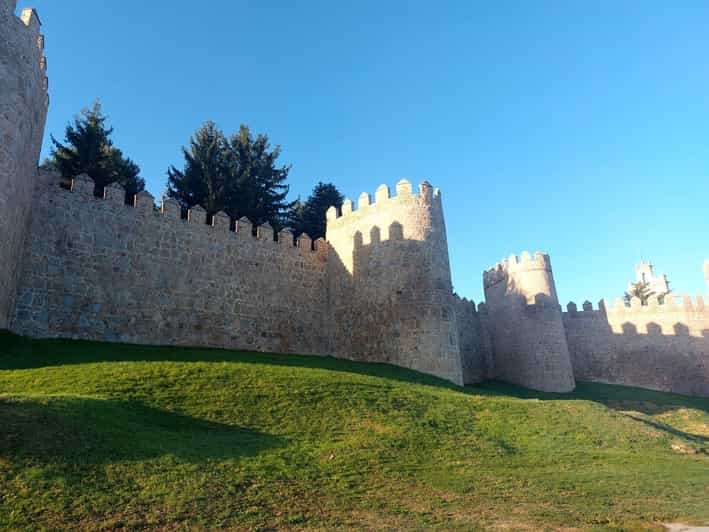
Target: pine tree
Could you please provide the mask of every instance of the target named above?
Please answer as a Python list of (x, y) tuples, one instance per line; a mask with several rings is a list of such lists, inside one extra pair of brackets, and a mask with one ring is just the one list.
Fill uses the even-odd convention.
[(285, 225), (286, 217), (293, 203), (286, 201), (289, 188), (286, 182), (290, 166), (276, 166), (276, 161), (280, 154), (279, 145), (271, 150), (267, 135), (258, 135), (254, 140), (247, 126), (242, 125), (238, 134), (226, 138), (213, 122), (206, 122), (190, 140), (190, 149), (183, 148), (184, 168), (179, 170), (173, 166), (168, 170), (168, 195), (178, 200), (185, 209), (200, 204), (211, 215), (221, 210), (225, 212), (233, 219), (248, 217), (256, 226), (269, 222), (277, 231)]
[(314, 239), (325, 237), (326, 229), (326, 212), (332, 205), (339, 209), (344, 201), (344, 197), (339, 191), (334, 184), (319, 182), (313, 189), (312, 193), (304, 203), (298, 199), (291, 210), (289, 221), (289, 225), (296, 236), (302, 233), (306, 233)]
[(145, 186), (144, 180), (140, 177), (140, 167), (129, 158), (123, 156), (122, 151), (114, 146), (110, 138), (114, 130), (106, 125), (107, 117), (102, 114), (100, 101), (96, 100), (91, 109), (83, 109), (73, 122), (66, 126), (64, 143), (59, 142), (55, 137), (51, 136), (53, 146), (49, 159), (44, 163), (48, 167), (58, 170), (65, 179), (69, 180), (85, 172), (96, 182), (96, 194), (101, 195), (105, 186), (117, 182), (126, 189), (126, 197), (128, 201), (138, 192), (144, 190)]
[(183, 170), (179, 170), (173, 165), (168, 170), (168, 182), (167, 195), (177, 200), (184, 209), (197, 205), (203, 206), (210, 216), (226, 208), (226, 189), (229, 176), (229, 169), (226, 160), (228, 144), (223, 132), (211, 121), (207, 121), (189, 140), (189, 149), (182, 147), (183, 156), (185, 160)]
[(228, 213), (235, 218), (246, 216), (256, 225), (269, 222), (277, 232), (285, 225), (288, 213), (294, 203), (286, 200), (289, 188), (286, 182), (291, 166), (277, 166), (276, 162), (280, 154), (280, 146), (276, 145), (271, 151), (268, 136), (260, 134), (253, 138), (248, 127), (242, 124), (237, 135), (232, 135), (229, 140), (229, 166), (231, 174), (227, 194)]

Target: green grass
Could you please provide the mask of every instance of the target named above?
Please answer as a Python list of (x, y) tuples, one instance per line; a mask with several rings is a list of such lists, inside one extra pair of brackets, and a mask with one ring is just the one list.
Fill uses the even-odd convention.
[(0, 333), (0, 529), (162, 528), (309, 529), (357, 528), (380, 529), (488, 528), (533, 529), (572, 527), (591, 529), (654, 529), (667, 520), (698, 524), (709, 523), (709, 400), (607, 385), (581, 383), (572, 395), (542, 394), (499, 383), (460, 388), (434, 378), (387, 365), (358, 363), (319, 357), (256, 354), (216, 350), (149, 347), (58, 340), (37, 341)]

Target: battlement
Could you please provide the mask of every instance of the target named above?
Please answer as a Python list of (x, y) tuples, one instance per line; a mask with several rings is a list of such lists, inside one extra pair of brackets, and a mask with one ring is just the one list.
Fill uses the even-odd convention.
[(426, 180), (418, 186), (418, 193), (414, 193), (412, 184), (407, 179), (402, 179), (395, 186), (396, 195), (392, 197), (389, 185), (383, 184), (376, 189), (373, 203), (371, 195), (367, 192), (361, 193), (358, 199), (356, 210), (353, 200), (345, 199), (340, 209), (332, 206), (327, 210), (326, 215), (328, 227), (335, 227), (339, 224), (348, 222), (348, 218), (362, 214), (367, 214), (376, 209), (386, 209), (396, 203), (413, 198), (418, 198), (424, 202), (430, 204), (441, 199), (440, 190), (431, 186)]
[(569, 302), (565, 313), (571, 317), (590, 317), (598, 315), (603, 316), (625, 314), (623, 315), (640, 314), (687, 312), (692, 313), (709, 313), (709, 295), (706, 300), (702, 295), (691, 296), (687, 294), (670, 294), (660, 297), (653, 296), (648, 299), (648, 305), (643, 305), (638, 297), (631, 298), (629, 305), (622, 298), (616, 298), (611, 304), (602, 299), (597, 304), (596, 310), (590, 301), (584, 301), (581, 311), (575, 302)]
[[(233, 231), (230, 218), (225, 212), (219, 212), (209, 218), (205, 209), (198, 205), (188, 209), (186, 218), (182, 219), (182, 208), (176, 200), (164, 197), (160, 208), (156, 208), (154, 198), (148, 191), (142, 191), (135, 195), (130, 205), (125, 204), (125, 189), (119, 184), (115, 183), (105, 187), (103, 197), (98, 199), (94, 194), (96, 187), (94, 180), (86, 174), (81, 174), (72, 180), (69, 193), (83, 195), (86, 201), (104, 202), (129, 209), (132, 207), (135, 211), (136, 217), (149, 216), (161, 217), (165, 220), (192, 226), (204, 226), (206, 230), (210, 230), (233, 234), (236, 238), (262, 241), (264, 245), (279, 247), (287, 251), (292, 249), (304, 254), (316, 256), (322, 260), (327, 260), (327, 242), (321, 238), (314, 241), (304, 232), (296, 240), (287, 228), (276, 233), (268, 223), (257, 226), (254, 232), (254, 225), (246, 216), (235, 221)], [(62, 180), (58, 174), (54, 174), (48, 181), (51, 186), (56, 186)]]
[(488, 288), (508, 278), (510, 274), (522, 272), (541, 270), (551, 272), (551, 263), (549, 255), (538, 251), (532, 256), (529, 252), (525, 251), (518, 256), (511, 255), (494, 266), (483, 272), (483, 279), (484, 287)]

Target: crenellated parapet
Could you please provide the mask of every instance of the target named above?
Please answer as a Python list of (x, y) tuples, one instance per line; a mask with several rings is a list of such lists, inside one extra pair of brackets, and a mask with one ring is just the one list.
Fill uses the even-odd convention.
[(483, 272), (483, 279), (484, 287), (488, 288), (503, 281), (509, 280), (510, 276), (519, 273), (535, 271), (542, 271), (551, 272), (551, 263), (549, 255), (538, 251), (533, 255), (524, 250), (519, 256), (515, 255), (511, 255), (494, 266)]
[[(146, 190), (136, 193), (128, 206), (125, 201), (125, 190), (120, 184), (114, 183), (105, 187), (102, 199), (95, 196), (96, 185), (92, 178), (86, 174), (81, 174), (71, 181), (70, 193), (82, 196), (82, 201), (101, 202), (121, 208), (133, 209), (137, 223), (143, 217), (147, 216), (161, 218), (167, 223), (176, 224), (185, 228), (193, 226), (205, 227), (205, 231), (214, 231), (218, 234), (225, 233), (233, 234), (235, 239), (244, 239), (263, 242), (263, 245), (274, 246), (286, 252), (295, 251), (327, 261), (327, 242), (323, 239), (317, 239), (314, 246), (312, 239), (305, 233), (294, 239), (292, 233), (286, 229), (276, 233), (269, 223), (256, 226), (246, 217), (236, 220), (232, 227), (231, 218), (225, 212), (219, 212), (210, 217), (202, 206), (196, 205), (187, 210), (186, 217), (182, 218), (182, 209), (179, 203), (171, 198), (163, 198), (160, 209), (155, 206), (155, 198)], [(58, 175), (47, 181), (50, 186), (57, 187), (62, 178)]]

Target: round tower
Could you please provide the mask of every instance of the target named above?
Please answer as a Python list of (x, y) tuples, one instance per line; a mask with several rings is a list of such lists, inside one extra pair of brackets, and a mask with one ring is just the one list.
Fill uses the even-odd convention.
[(533, 257), (525, 251), (520, 257), (513, 256), (483, 273), (484, 288), (495, 355), (495, 368), (498, 378), (527, 387), (543, 391), (564, 392), (572, 391), (575, 386), (573, 371), (549, 256), (538, 252)]
[(340, 215), (333, 207), (327, 215), (329, 327), (333, 353), (338, 356), (397, 364), (448, 379), (462, 385), (462, 372), (445, 227), (440, 192), (424, 181), (415, 193), (409, 180), (401, 180), (396, 186), (396, 195), (392, 195), (388, 186), (382, 185), (375, 191), (374, 202), (367, 192), (360, 195), (356, 210), (349, 199), (343, 203)]

